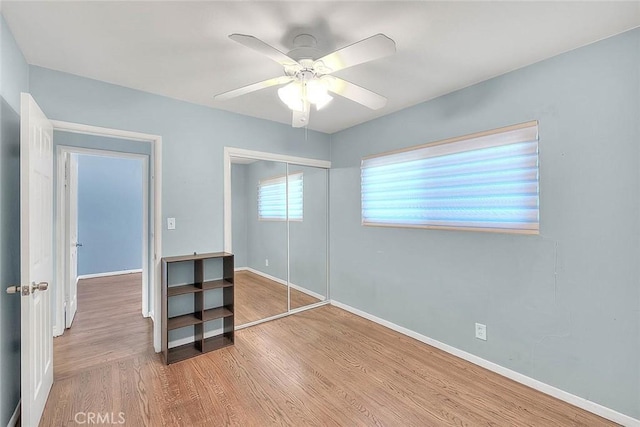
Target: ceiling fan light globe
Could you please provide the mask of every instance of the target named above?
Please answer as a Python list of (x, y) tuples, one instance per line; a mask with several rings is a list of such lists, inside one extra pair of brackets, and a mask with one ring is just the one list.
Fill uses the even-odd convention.
[(298, 111), (304, 111), (304, 104), (302, 96), (302, 88), (300, 84), (296, 82), (293, 82), (289, 84), (278, 89), (278, 95), (281, 101), (287, 105), (291, 110)]
[(306, 90), (307, 98), (310, 103), (316, 104), (322, 100), (326, 99), (328, 86), (325, 81), (320, 79), (315, 78), (306, 82)]

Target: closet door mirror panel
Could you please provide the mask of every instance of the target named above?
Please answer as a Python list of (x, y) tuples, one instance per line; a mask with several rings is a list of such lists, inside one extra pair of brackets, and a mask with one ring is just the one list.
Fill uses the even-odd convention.
[(289, 220), (289, 277), (290, 309), (295, 309), (326, 300), (328, 284), (327, 271), (328, 231), (328, 169), (288, 164), (289, 192), (288, 214)]
[(231, 170), (232, 204), (232, 246), (235, 257), (235, 325), (241, 325), (288, 312), (288, 287), (286, 199), (286, 163), (260, 160), (232, 159)]

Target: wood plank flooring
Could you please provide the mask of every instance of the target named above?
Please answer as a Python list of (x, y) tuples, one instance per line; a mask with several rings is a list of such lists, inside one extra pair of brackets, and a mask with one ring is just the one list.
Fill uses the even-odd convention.
[[(249, 271), (237, 271), (235, 275), (235, 324), (240, 325), (287, 312), (287, 287)], [(291, 308), (297, 308), (321, 301), (309, 295), (292, 288), (291, 291)]]
[[(79, 300), (87, 316), (76, 318), (73, 328), (87, 328), (83, 322), (99, 324), (89, 316), (95, 310), (113, 313), (102, 323), (101, 338), (94, 340), (89, 333), (73, 347), (68, 346), (61, 357), (60, 339), (53, 340), (56, 348), (55, 371), (67, 366), (56, 379), (41, 422), (42, 427), (76, 425), (74, 418), (78, 412), (108, 413), (117, 419), (121, 412), (127, 426), (259, 426), (278, 425), (301, 426), (479, 426), (605, 426), (614, 424), (424, 344), (332, 306), (326, 306), (238, 331), (234, 346), (168, 366), (163, 365), (159, 356), (152, 352), (149, 323), (139, 315), (139, 301), (134, 302), (119, 292), (129, 293), (131, 288), (122, 287), (92, 294), (95, 298)], [(114, 323), (123, 313), (129, 316), (129, 324)], [(120, 350), (120, 342), (130, 342), (127, 352)], [(92, 363), (83, 362), (89, 348)], [(144, 349), (135, 342), (149, 343)]]
[(66, 330), (63, 335), (54, 339), (54, 380), (61, 379), (77, 373), (94, 366), (128, 357), (132, 354), (143, 353), (153, 346), (152, 337), (152, 321), (141, 316), (141, 273), (132, 274), (80, 280), (78, 284), (78, 309), (71, 328)]

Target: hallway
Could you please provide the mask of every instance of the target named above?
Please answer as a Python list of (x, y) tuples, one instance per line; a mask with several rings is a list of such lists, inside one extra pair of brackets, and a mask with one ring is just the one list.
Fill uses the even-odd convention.
[(78, 284), (78, 310), (71, 328), (66, 330), (63, 335), (54, 339), (54, 381), (82, 374), (86, 369), (98, 367), (102, 364), (116, 362), (138, 354), (153, 353), (152, 331), (153, 325), (152, 320), (141, 316), (141, 273), (80, 280)]

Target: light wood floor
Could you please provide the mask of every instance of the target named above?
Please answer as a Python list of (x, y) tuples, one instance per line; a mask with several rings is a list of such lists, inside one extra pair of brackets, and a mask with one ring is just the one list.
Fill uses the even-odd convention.
[[(249, 271), (239, 271), (235, 273), (235, 303), (234, 308), (236, 325), (240, 325), (287, 312), (287, 287)], [(292, 288), (291, 291), (291, 309), (319, 302), (320, 300)]]
[(54, 339), (54, 380), (62, 379), (95, 366), (129, 357), (133, 354), (143, 353), (153, 346), (152, 335), (152, 321), (141, 316), (141, 273), (80, 280), (78, 286), (78, 309), (71, 328), (66, 330), (63, 335)]
[[(314, 426), (473, 426), (484, 425), (509, 426), (604, 426), (612, 423), (414, 340), (332, 306), (326, 306), (236, 332), (236, 345), (168, 366), (151, 349), (149, 323), (139, 315), (139, 303), (128, 295), (135, 287), (122, 286), (101, 292), (80, 292), (80, 305), (87, 315), (78, 317), (72, 329), (90, 328), (83, 323), (95, 324), (101, 338), (94, 339), (89, 332), (61, 354), (60, 339), (53, 340), (56, 351), (55, 370), (66, 374), (58, 374), (44, 412), (42, 426), (74, 425), (74, 413), (85, 412), (124, 414), (127, 426), (264, 426), (269, 425)], [(121, 316), (127, 316), (127, 325), (118, 321)], [(84, 362), (88, 355), (93, 362)]]

